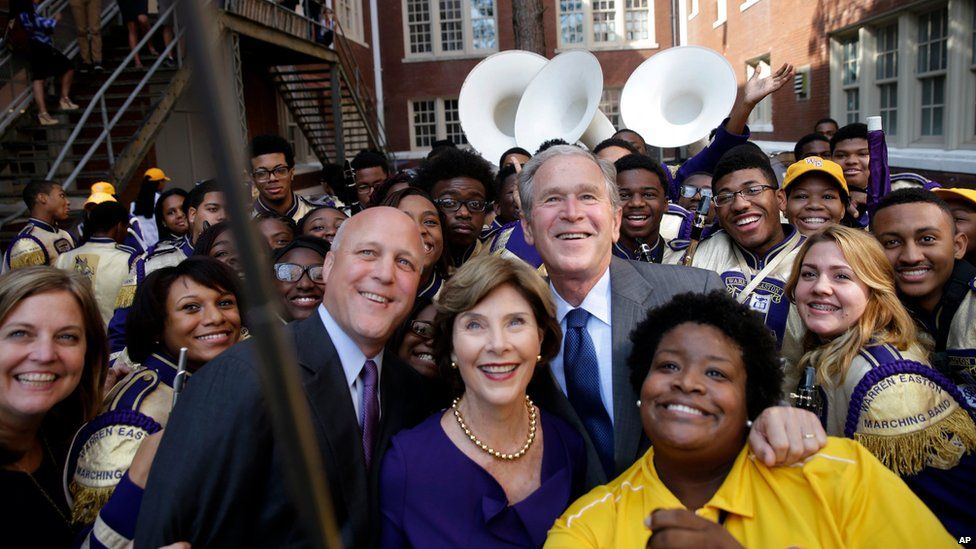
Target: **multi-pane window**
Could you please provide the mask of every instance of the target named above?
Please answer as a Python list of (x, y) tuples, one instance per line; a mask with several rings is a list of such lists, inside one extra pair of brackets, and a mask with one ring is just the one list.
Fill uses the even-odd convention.
[(585, 43), (584, 26), (584, 13), (582, 0), (560, 0), (560, 28), (561, 40), (563, 44), (580, 44)]
[(457, 99), (444, 99), (444, 112), (445, 130), (446, 138), (450, 140), (457, 145), (463, 145), (468, 143), (460, 123)]
[(879, 93), (879, 113), (882, 119), (882, 126), (888, 135), (897, 135), (898, 50), (898, 27), (897, 22), (878, 29), (877, 35), (875, 61), (876, 67), (876, 82)]
[(843, 73), (842, 82), (844, 85), (857, 84), (859, 75), (859, 40), (856, 36), (847, 40), (843, 44)]
[(935, 137), (944, 135), (945, 93), (945, 86), (947, 63), (948, 27), (947, 29), (948, 9), (944, 7), (918, 16), (918, 39), (916, 71), (921, 89), (920, 112), (920, 135), (927, 137)]
[(364, 39), (361, 9), (361, 2), (358, 0), (334, 0), (334, 11), (345, 37), (361, 41)]
[(639, 47), (658, 47), (654, 41), (654, 1), (648, 0), (557, 0), (557, 19), (559, 26), (559, 47), (581, 46), (598, 48), (623, 44), (635, 45)]
[(495, 9), (493, 0), (472, 0), (471, 18), (472, 36), (473, 47), (478, 50), (490, 50), (496, 47)]
[[(756, 105), (749, 117), (748, 123), (754, 131), (772, 131), (772, 95), (766, 97)], [(761, 79), (771, 76), (771, 69), (768, 55), (747, 62), (746, 71), (746, 80), (751, 79), (758, 70)]]
[(615, 0), (594, 0), (591, 2), (592, 8), (592, 19), (593, 41), (598, 43), (613, 42), (617, 40), (615, 22)]
[(497, 28), (495, 0), (404, 0), (406, 12), (405, 20), (408, 55), (449, 54), (449, 55), (486, 53), (497, 49)]
[(648, 4), (648, 0), (625, 0), (625, 40), (632, 41), (645, 40), (649, 38), (649, 14), (647, 10)]
[(620, 123), (619, 102), (621, 89), (604, 89), (599, 106), (600, 111), (606, 115), (615, 128), (620, 128)]
[(436, 133), (437, 125), (435, 100), (412, 101), (413, 131), (413, 144), (415, 148), (423, 148), (430, 147), (436, 139)]
[(440, 30), (442, 51), (458, 51), (463, 50), (464, 46), (463, 27), (461, 4), (461, 0), (439, 0), (440, 12)]
[(411, 149), (429, 149), (437, 139), (449, 139), (457, 145), (467, 145), (468, 141), (464, 133), (460, 122), (457, 98), (435, 98), (431, 99), (415, 100), (410, 102), (411, 130)]
[(407, 21), (410, 49), (410, 53), (414, 54), (427, 53), (432, 52), (432, 43), (430, 27), (431, 21), (430, 5), (428, 0), (407, 0)]
[(860, 63), (860, 41), (856, 35), (842, 41), (842, 84), (845, 97), (845, 118), (847, 124), (859, 121), (860, 93), (859, 89)]

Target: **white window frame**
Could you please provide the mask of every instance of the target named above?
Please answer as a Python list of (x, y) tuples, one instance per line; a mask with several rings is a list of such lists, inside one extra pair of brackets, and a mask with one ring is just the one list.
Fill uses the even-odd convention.
[[(774, 131), (773, 120), (773, 115), (772, 94), (771, 94), (758, 103), (750, 114), (748, 121), (748, 125), (751, 131), (756, 132), (770, 132)], [(771, 73), (770, 56), (766, 54), (746, 61), (745, 72), (746, 82), (750, 79), (756, 70), (760, 70), (760, 78), (770, 77)]]
[(713, 28), (717, 28), (723, 25), (727, 22), (727, 0), (716, 0), (716, 18), (712, 25)]
[[(901, 58), (900, 45), (902, 37), (898, 21), (896, 20), (877, 25), (872, 29), (874, 36), (874, 50), (872, 54), (874, 62), (872, 74), (874, 78), (874, 88), (877, 94), (877, 109), (871, 109), (872, 114), (876, 113), (882, 116), (883, 126), (888, 137), (898, 135), (898, 126), (900, 99), (900, 88), (899, 81)], [(893, 53), (893, 65), (894, 75), (890, 76), (881, 74), (881, 56)], [(895, 105), (894, 109), (884, 107), (881, 103), (883, 88), (893, 87), (895, 91), (894, 95)], [(893, 28), (895, 35), (894, 49), (882, 49), (882, 32)], [(891, 124), (883, 109), (894, 113), (895, 123)]]
[[(447, 124), (445, 112), (445, 101), (453, 101), (457, 102), (458, 98), (456, 96), (450, 97), (439, 97), (424, 96), (407, 99), (408, 113), (408, 122), (410, 142), (410, 151), (424, 152), (429, 151), (431, 147), (421, 147), (416, 145), (416, 129), (414, 123), (414, 102), (419, 101), (434, 101), (435, 125), (435, 134), (433, 140), (442, 140), (448, 138), (447, 129)], [(466, 135), (464, 143), (454, 143), (459, 147), (468, 148)]]
[(471, 14), (473, 7), (471, 0), (461, 0), (462, 30), (464, 45), (463, 50), (444, 50), (440, 30), (441, 19), (440, 0), (427, 0), (430, 17), (430, 24), (431, 52), (411, 53), (410, 32), (407, 7), (407, 0), (401, 0), (402, 17), (401, 22), (403, 31), (404, 51), (403, 61), (428, 61), (433, 58), (440, 59), (482, 58), (499, 51), (498, 43), (499, 37), (498, 0), (492, 0), (494, 26), (495, 30), (495, 44), (493, 48), (475, 48)]
[[(333, 11), (342, 29), (344, 38), (350, 39), (359, 44), (368, 47), (365, 41), (362, 4), (362, 0), (331, 0), (328, 5)], [(343, 16), (348, 10), (350, 21), (346, 21)]]
[[(840, 40), (841, 56), (840, 62), (841, 66), (841, 89), (843, 104), (843, 116), (837, 119), (842, 126), (854, 122), (861, 121), (861, 113), (863, 109), (863, 94), (860, 88), (860, 84), (863, 79), (863, 37), (856, 34), (845, 37)], [(846, 83), (843, 79), (847, 76), (850, 63), (847, 57), (848, 45), (857, 42), (857, 54), (853, 61), (857, 75), (854, 80)], [(857, 98), (857, 106), (855, 110), (851, 110), (848, 98), (853, 92)], [(855, 116), (853, 121), (850, 117), (853, 112)]]
[(691, 4), (690, 10), (687, 16), (687, 20), (691, 20), (695, 18), (699, 13), (699, 0), (690, 0)]
[(749, 8), (753, 6), (759, 2), (761, 0), (744, 0), (742, 4), (739, 7), (739, 11), (742, 12), (746, 11)]
[(655, 0), (647, 0), (648, 27), (648, 39), (626, 41), (626, 0), (612, 0), (614, 4), (614, 31), (616, 39), (612, 41), (598, 42), (594, 40), (593, 19), (593, 7), (592, 0), (582, 0), (583, 28), (584, 42), (580, 43), (572, 42), (568, 43), (563, 41), (563, 36), (561, 22), (563, 12), (559, 0), (555, 0), (555, 19), (557, 39), (557, 52), (566, 49), (584, 48), (590, 50), (641, 49), (658, 49), (659, 45), (656, 40), (655, 19)]
[[(913, 105), (913, 118), (917, 121), (916, 130), (914, 136), (917, 142), (924, 143), (944, 143), (948, 133), (949, 89), (950, 82), (948, 76), (948, 44), (950, 33), (950, 24), (952, 20), (949, 16), (947, 4), (927, 9), (916, 18), (916, 27), (915, 36), (918, 40), (920, 18), (945, 9), (946, 13), (946, 24), (944, 30), (944, 35), (947, 46), (946, 51), (946, 67), (919, 73), (919, 50), (922, 44), (916, 43), (912, 75), (916, 92), (916, 99)], [(941, 106), (942, 112), (942, 135), (923, 135), (923, 123), (922, 102), (924, 81), (943, 78), (942, 89), (943, 89)]]

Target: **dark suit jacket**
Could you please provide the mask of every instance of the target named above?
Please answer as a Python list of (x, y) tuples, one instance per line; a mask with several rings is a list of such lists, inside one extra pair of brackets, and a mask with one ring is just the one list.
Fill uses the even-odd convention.
[[(707, 292), (726, 288), (716, 273), (702, 269), (631, 261), (615, 257), (611, 259), (610, 272), (612, 347), (612, 382), (613, 388), (615, 477), (633, 464), (649, 447), (649, 442), (644, 434), (637, 402), (639, 395), (630, 382), (630, 369), (626, 363), (633, 347), (629, 336), (637, 324), (645, 318), (648, 311), (667, 302), (677, 294), (688, 292)], [(535, 377), (528, 391), (537, 405), (559, 416), (577, 428), (584, 438), (587, 448), (587, 489), (610, 481), (602, 469), (598, 455), (582, 423), (550, 372)]]
[[(194, 547), (276, 547), (309, 545), (285, 486), (282, 469), (289, 464), (272, 434), (271, 419), (261, 390), (253, 342), (242, 342), (216, 358), (192, 377), (171, 416), (151, 470), (137, 526), (136, 547), (157, 547), (180, 540), (190, 541)], [(384, 356), (381, 378), (381, 418), (371, 470), (366, 471), (359, 427), (338, 355), (317, 313), (288, 327), (298, 353), (302, 381), (345, 547), (372, 547), (378, 538), (378, 482), (380, 461), (393, 433), (417, 423), (431, 413), (426, 404), (426, 389), (419, 376), (389, 353)]]

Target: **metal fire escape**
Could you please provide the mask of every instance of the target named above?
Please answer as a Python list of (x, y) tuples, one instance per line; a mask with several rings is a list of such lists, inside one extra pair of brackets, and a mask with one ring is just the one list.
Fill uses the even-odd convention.
[[(68, 113), (52, 112), (62, 124), (41, 127), (31, 106), (30, 85), (22, 61), (0, 48), (0, 110), (0, 241), (5, 239), (26, 214), (20, 196), (24, 183), (40, 177), (60, 181), (73, 197), (87, 196), (89, 186), (97, 180), (108, 180), (122, 193), (151, 148), (158, 133), (191, 82), (192, 68), (184, 63), (180, 45), (183, 34), (177, 15), (180, 0), (159, 16), (136, 48), (144, 51), (151, 39), (161, 45), (160, 35), (164, 26), (173, 26), (175, 38), (144, 70), (134, 68), (134, 55), (122, 40), (111, 41), (112, 24), (117, 18), (117, 3), (106, 0), (101, 20), (105, 39), (105, 74), (77, 75), (72, 95), (82, 109)], [(366, 147), (388, 150), (376, 112), (372, 92), (363, 81), (349, 45), (337, 27), (334, 50), (314, 42), (317, 23), (270, 0), (224, 0), (218, 19), (237, 90), (237, 102), (243, 137), (247, 135), (242, 76), (242, 42), (250, 48), (274, 52), (263, 65), (320, 162), (342, 162), (347, 152)], [(67, 0), (47, 0), (38, 7), (44, 15), (62, 14), (56, 42), (71, 59), (77, 55), (73, 23)], [(169, 53), (177, 60), (173, 68), (162, 62)]]

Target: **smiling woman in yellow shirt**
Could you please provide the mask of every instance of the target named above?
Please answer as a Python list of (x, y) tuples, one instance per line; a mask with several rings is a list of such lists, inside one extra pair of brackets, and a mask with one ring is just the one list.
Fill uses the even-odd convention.
[(640, 460), (611, 483), (596, 488), (569, 507), (549, 532), (545, 548), (616, 547), (625, 548), (651, 546), (790, 548), (794, 547), (952, 547), (957, 545), (937, 519), (896, 475), (855, 441), (830, 438), (823, 450), (793, 467), (769, 468), (748, 452), (746, 421), (777, 401), (781, 377), (773, 340), (755, 315), (720, 292), (706, 295), (685, 294), (650, 314), (631, 336), (635, 343), (631, 359), (635, 382), (640, 384), (642, 420), (653, 447)]

